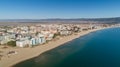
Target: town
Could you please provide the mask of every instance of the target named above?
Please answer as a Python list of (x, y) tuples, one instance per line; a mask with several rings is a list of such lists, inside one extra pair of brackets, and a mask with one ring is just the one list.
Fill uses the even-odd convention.
[(65, 36), (70, 35), (76, 32), (76, 33), (78, 32), (85, 31), (93, 29), (101, 28), (109, 25), (103, 24), (91, 24), (93, 25), (89, 24), (37, 24), (37, 25), (21, 26), (1, 26), (0, 29), (0, 44), (4, 46), (9, 46), (24, 47), (32, 47), (34, 46), (43, 44), (49, 41), (54, 39), (54, 40), (60, 37), (61, 36)]

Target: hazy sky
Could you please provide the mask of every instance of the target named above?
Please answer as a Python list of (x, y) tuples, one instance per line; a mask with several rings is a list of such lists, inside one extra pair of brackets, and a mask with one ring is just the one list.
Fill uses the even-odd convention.
[(0, 19), (39, 19), (56, 18), (95, 18), (112, 17), (119, 17), (120, 15), (120, 0), (0, 0)]

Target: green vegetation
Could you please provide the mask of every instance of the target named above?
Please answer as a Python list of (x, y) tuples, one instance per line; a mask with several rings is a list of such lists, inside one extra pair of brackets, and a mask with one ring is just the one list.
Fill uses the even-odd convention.
[(57, 34), (54, 34), (53, 38), (55, 38), (55, 37), (60, 35), (60, 33), (55, 33)]
[(9, 46), (15, 47), (16, 45), (16, 41), (10, 41), (6, 44)]

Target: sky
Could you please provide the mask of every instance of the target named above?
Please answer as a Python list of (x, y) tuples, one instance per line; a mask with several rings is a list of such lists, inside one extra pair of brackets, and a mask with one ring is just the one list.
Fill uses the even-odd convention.
[(59, 18), (65, 18), (63, 19), (68, 18), (66, 19), (71, 18), (101, 18), (116, 17), (120, 17), (120, 0), (0, 0), (0, 19), (42, 19)]

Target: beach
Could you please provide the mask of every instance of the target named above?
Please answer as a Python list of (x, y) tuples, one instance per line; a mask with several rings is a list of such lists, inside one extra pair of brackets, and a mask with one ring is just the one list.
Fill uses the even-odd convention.
[[(37, 56), (47, 51), (55, 48), (64, 44), (65, 43), (77, 38), (78, 38), (85, 35), (98, 30), (105, 29), (103, 28), (98, 28), (100, 29), (96, 29), (85, 31), (84, 31), (67, 36), (61, 37), (60, 36), (59, 40), (51, 41), (43, 45), (36, 46), (32, 48), (20, 48), (14, 47), (16, 48), (11, 48), (1, 49), (0, 47), (0, 51), (3, 51), (4, 52), (4, 56), (1, 58), (0, 63), (0, 67), (11, 67), (16, 64), (23, 61)], [(6, 55), (6, 52), (9, 52), (10, 50), (18, 52), (17, 53), (17, 54), (7, 56), (9, 55)]]

